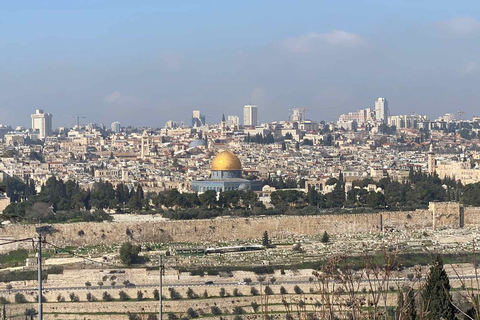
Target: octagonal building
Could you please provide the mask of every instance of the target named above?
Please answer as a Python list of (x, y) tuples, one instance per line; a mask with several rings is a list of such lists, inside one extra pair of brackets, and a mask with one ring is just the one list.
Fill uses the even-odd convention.
[(223, 151), (215, 156), (211, 164), (211, 174), (209, 179), (192, 181), (191, 186), (191, 190), (197, 192), (202, 193), (209, 190), (213, 190), (217, 192), (222, 192), (236, 190), (247, 190), (260, 191), (262, 187), (262, 182), (258, 180), (248, 180), (242, 178), (242, 166), (238, 157), (230, 151)]

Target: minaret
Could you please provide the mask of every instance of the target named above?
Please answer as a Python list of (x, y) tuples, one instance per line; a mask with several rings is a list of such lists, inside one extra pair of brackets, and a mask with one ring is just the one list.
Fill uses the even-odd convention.
[(428, 154), (428, 173), (430, 174), (434, 174), (436, 170), (436, 166), (435, 153), (433, 149), (433, 140), (430, 146)]
[(222, 115), (221, 128), (221, 135), (224, 140), (226, 137), (226, 122), (224, 114)]

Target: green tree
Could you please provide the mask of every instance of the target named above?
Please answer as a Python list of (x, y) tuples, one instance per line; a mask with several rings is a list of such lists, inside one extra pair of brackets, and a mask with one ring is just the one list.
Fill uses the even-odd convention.
[(436, 319), (455, 320), (454, 307), (451, 302), (450, 288), (449, 279), (443, 265), (443, 262), (440, 256), (438, 255), (430, 270), (426, 280), (426, 284), (422, 292), (422, 294), (424, 305), (424, 309), (427, 314), (427, 319)]
[(330, 238), (330, 237), (326, 231), (325, 230), (322, 236), (321, 241), (323, 243), (328, 243)]
[(270, 241), (268, 236), (268, 232), (266, 231), (265, 231), (262, 238), (262, 245), (266, 248), (270, 247)]
[(139, 252), (141, 251), (141, 247), (133, 245), (128, 242), (124, 242), (126, 243), (123, 243), (120, 249), (120, 258), (123, 264), (129, 266), (135, 263), (139, 263)]

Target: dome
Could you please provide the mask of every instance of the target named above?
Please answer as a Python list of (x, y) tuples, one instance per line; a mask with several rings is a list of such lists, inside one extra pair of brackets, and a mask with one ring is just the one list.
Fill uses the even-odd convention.
[(201, 139), (196, 139), (198, 140), (193, 140), (191, 143), (190, 141), (189, 148), (193, 148), (203, 146), (207, 147), (205, 146), (207, 146), (207, 142), (205, 140)]
[(233, 153), (229, 151), (224, 151), (216, 155), (212, 162), (211, 166), (211, 170), (214, 171), (231, 171), (235, 170), (238, 171), (242, 170), (241, 163), (238, 157)]

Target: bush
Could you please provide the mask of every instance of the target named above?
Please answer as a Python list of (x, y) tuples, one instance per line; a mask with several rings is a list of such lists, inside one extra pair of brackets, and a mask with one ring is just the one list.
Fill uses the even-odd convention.
[(203, 294), (203, 296), (204, 298), (208, 298), (209, 296), (207, 290), (205, 290)]
[(244, 278), (243, 281), (248, 285), (250, 285), (252, 283), (252, 279), (250, 278)]
[(178, 320), (178, 318), (176, 314), (171, 312), (169, 313), (168, 314), (168, 320)]
[(10, 303), (6, 298), (2, 296), (1, 298), (0, 296), (0, 304), (4, 305), (2, 304), (8, 304)]
[(100, 287), (102, 287), (104, 283), (102, 281), (98, 281), (100, 282), (97, 282), (97, 285)]
[(245, 314), (245, 310), (241, 307), (239, 306), (235, 306), (233, 309), (232, 313), (236, 315), (238, 315)]
[(190, 308), (187, 310), (187, 314), (189, 318), (198, 318), (199, 316), (197, 312), (192, 308)]
[(271, 277), (269, 281), (270, 281), (271, 284), (274, 284), (276, 282), (276, 278), (275, 277)]
[(158, 320), (158, 318), (156, 314), (149, 314), (147, 318), (147, 320)]
[(233, 295), (237, 297), (242, 296), (241, 292), (239, 292), (238, 288), (235, 288), (233, 291)]
[(106, 291), (105, 291), (102, 296), (102, 299), (105, 301), (113, 301), (113, 297)]
[(294, 287), (294, 292), (297, 294), (303, 294), (303, 290), (297, 285)]
[(280, 289), (280, 294), (284, 295), (287, 294), (288, 294), (288, 293), (285, 287), (283, 286), (281, 286)]
[(157, 289), (156, 288), (153, 292), (154, 300), (159, 300), (159, 290)]
[(91, 284), (88, 280), (86, 283), (85, 281), (85, 286), (88, 287), (92, 286), (91, 285)]
[(27, 317), (32, 317), (37, 314), (37, 313), (36, 309), (32, 308), (27, 308), (26, 310), (25, 308), (24, 315)]
[(86, 296), (87, 301), (92, 302), (96, 301), (96, 299), (89, 291)]
[(140, 290), (138, 290), (137, 293), (137, 299), (138, 301), (142, 301), (144, 299), (143, 294), (144, 293)]
[(57, 297), (57, 302), (65, 302), (65, 299), (60, 293)]
[(111, 285), (113, 288), (116, 284), (116, 281), (111, 281)]
[(191, 299), (195, 299), (199, 297), (193, 290), (194, 289), (188, 288), (187, 290), (187, 294), (186, 292), (188, 298)]
[(252, 302), (251, 305), (253, 312), (255, 313), (257, 312), (259, 308), (259, 304), (255, 302)]
[(15, 302), (18, 303), (26, 303), (28, 302), (24, 295), (21, 293), (16, 293), (14, 297)]
[(141, 247), (139, 246), (132, 245), (131, 243), (127, 242), (123, 243), (120, 249), (120, 258), (123, 264), (129, 266), (140, 261), (139, 256), (139, 252), (141, 251)]
[(219, 293), (220, 297), (225, 297), (226, 295), (226, 290), (223, 288), (221, 288)]
[(265, 294), (268, 295), (272, 295), (274, 294), (273, 291), (270, 286), (266, 286), (265, 289)]
[(70, 293), (69, 297), (71, 302), (77, 302), (79, 301), (79, 297), (77, 296), (72, 292), (73, 293)]
[(327, 232), (325, 230), (322, 236), (321, 241), (323, 243), (328, 243), (329, 241), (329, 236)]
[(255, 296), (259, 295), (259, 293), (258, 289), (254, 288), (256, 287), (251, 287), (250, 291), (251, 295)]
[(214, 315), (221, 315), (222, 313), (221, 309), (217, 306), (212, 306), (211, 309), (211, 313)]
[(170, 298), (173, 300), (178, 300), (182, 299), (182, 297), (180, 293), (173, 288), (169, 288)]
[(119, 298), (121, 301), (125, 301), (130, 300), (130, 298), (128, 294), (122, 290), (122, 291), (119, 292)]

